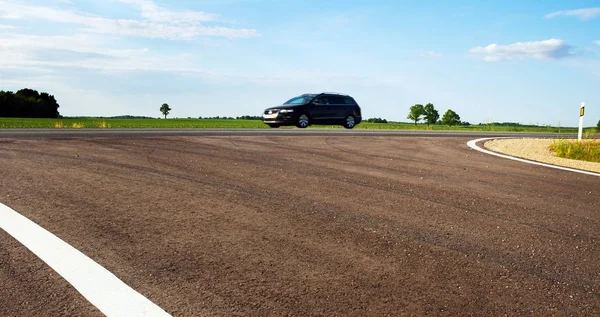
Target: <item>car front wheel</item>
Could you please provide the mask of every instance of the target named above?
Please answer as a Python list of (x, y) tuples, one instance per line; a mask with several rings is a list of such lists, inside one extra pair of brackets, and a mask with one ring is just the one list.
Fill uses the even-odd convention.
[(301, 114), (298, 118), (297, 123), (297, 127), (300, 128), (306, 128), (309, 126), (310, 120), (307, 114)]
[(354, 116), (350, 115), (346, 117), (344, 121), (344, 127), (347, 129), (351, 129), (355, 127), (355, 120)]

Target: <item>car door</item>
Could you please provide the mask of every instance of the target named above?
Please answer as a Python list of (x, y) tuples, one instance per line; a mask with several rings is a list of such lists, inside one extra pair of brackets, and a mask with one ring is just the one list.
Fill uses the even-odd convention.
[(326, 123), (331, 115), (331, 110), (329, 106), (329, 101), (327, 96), (318, 96), (313, 102), (311, 106), (310, 111), (311, 118), (313, 123)]
[(347, 113), (346, 106), (344, 99), (340, 96), (332, 96), (329, 98), (330, 104), (329, 117), (329, 121), (333, 124), (341, 122), (344, 120)]

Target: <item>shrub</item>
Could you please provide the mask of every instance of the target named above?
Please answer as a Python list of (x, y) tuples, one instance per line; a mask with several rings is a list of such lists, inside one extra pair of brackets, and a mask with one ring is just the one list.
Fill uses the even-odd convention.
[(558, 157), (593, 162), (600, 162), (600, 141), (596, 140), (584, 140), (581, 142), (569, 140), (555, 140), (550, 147), (551, 151), (555, 152)]

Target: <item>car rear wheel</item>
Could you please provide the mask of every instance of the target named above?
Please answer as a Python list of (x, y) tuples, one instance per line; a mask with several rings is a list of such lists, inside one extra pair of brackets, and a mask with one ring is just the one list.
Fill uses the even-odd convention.
[(355, 124), (355, 120), (354, 116), (350, 115), (346, 117), (344, 121), (344, 126), (346, 129), (350, 129), (354, 128)]
[(306, 128), (309, 126), (310, 122), (309, 116), (305, 114), (301, 114), (298, 118), (297, 120), (297, 124), (296, 124), (298, 128)]

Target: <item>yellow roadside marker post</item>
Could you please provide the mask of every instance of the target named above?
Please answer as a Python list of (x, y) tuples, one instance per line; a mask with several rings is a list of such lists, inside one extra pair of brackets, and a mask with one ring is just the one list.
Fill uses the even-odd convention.
[(581, 103), (580, 112), (579, 128), (578, 137), (578, 141), (581, 142), (582, 136), (583, 125), (583, 121), (585, 109), (585, 103), (583, 102)]

